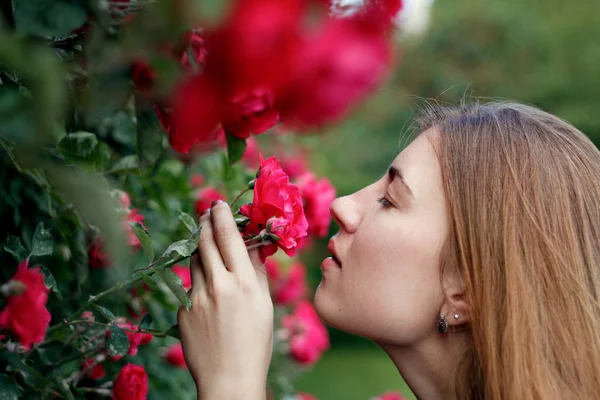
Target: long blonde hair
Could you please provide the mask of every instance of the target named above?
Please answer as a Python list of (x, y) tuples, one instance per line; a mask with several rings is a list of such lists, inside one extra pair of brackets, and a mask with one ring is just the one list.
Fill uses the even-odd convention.
[(420, 132), (435, 126), (440, 133), (437, 148), (449, 211), (450, 233), (442, 255), (442, 273), (457, 273), (462, 278), (470, 308), (469, 337), (472, 342), (455, 378), (457, 399), (513, 400), (600, 399), (600, 152), (586, 136), (567, 122), (536, 108), (519, 104), (494, 102), (453, 107), (428, 106), (420, 120)]

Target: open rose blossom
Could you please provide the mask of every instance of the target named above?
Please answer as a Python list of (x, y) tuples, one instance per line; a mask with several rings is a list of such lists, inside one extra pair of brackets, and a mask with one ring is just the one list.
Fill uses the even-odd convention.
[(188, 368), (185, 360), (181, 343), (177, 343), (170, 346), (167, 350), (165, 357), (166, 361), (170, 364), (180, 368)]
[(335, 188), (327, 178), (316, 179), (314, 175), (310, 173), (306, 173), (298, 179), (297, 183), (300, 189), (304, 202), (304, 207), (307, 220), (309, 225), (308, 229), (308, 233), (319, 237), (323, 237), (327, 235), (329, 227), (331, 221), (330, 206), (336, 196), (336, 192)]
[(293, 256), (298, 246), (307, 234), (308, 223), (305, 216), (299, 188), (295, 185), (290, 183), (288, 176), (281, 168), (275, 157), (265, 159), (260, 155), (260, 168), (254, 186), (253, 202), (240, 207), (240, 213), (251, 220), (242, 233), (246, 236), (259, 236), (265, 233), (271, 233), (279, 239), (274, 243), (260, 247), (260, 256), (263, 261), (269, 256), (275, 253), (278, 247), (282, 248), (289, 256)]
[(379, 396), (371, 398), (371, 400), (405, 400), (405, 399), (400, 393), (396, 392), (387, 392)]
[(129, 363), (122, 368), (114, 382), (112, 391), (113, 393), (113, 400), (146, 400), (148, 393), (148, 375), (142, 366)]
[(282, 318), (282, 326), (286, 331), (289, 338), (290, 354), (297, 362), (303, 365), (312, 365), (319, 359), (323, 352), (329, 348), (329, 338), (327, 330), (320, 320), (311, 303), (307, 301), (301, 301), (296, 307), (293, 313)]
[(306, 280), (306, 267), (300, 262), (294, 262), (291, 266), (284, 270), (280, 263), (274, 258), (266, 260), (265, 265), (271, 288), (273, 300), (276, 304), (285, 306), (293, 304), (304, 298), (308, 292), (308, 288)]
[(21, 293), (13, 295), (9, 295), (3, 310), (0, 313), (0, 328), (5, 328), (12, 332), (21, 344), (28, 349), (35, 343), (41, 343), (44, 339), (49, 324), (52, 316), (46, 308), (49, 290), (45, 285), (45, 276), (41, 273), (39, 268), (35, 268), (29, 269), (26, 260), (20, 263), (15, 274), (10, 280), (18, 281), (24, 285), (24, 289)]

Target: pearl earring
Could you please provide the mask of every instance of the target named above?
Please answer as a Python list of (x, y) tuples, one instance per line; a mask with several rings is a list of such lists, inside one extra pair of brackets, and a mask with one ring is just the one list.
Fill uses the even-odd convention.
[(453, 318), (454, 316), (454, 319), (459, 319), (460, 315), (459, 317), (459, 314), (454, 314)]

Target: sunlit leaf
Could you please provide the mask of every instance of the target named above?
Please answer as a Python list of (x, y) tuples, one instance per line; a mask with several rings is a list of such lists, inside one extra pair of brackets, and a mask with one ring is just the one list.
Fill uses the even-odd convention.
[(49, 230), (44, 229), (44, 225), (40, 222), (37, 226), (32, 241), (32, 248), (29, 256), (42, 256), (49, 255), (53, 253), (53, 239), (51, 234)]

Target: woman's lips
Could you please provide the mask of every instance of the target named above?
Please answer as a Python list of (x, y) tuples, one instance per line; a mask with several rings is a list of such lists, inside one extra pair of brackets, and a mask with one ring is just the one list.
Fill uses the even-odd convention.
[(341, 264), (333, 257), (328, 257), (323, 260), (323, 261), (321, 265), (321, 269), (323, 270), (335, 268), (333, 269), (341, 269)]

